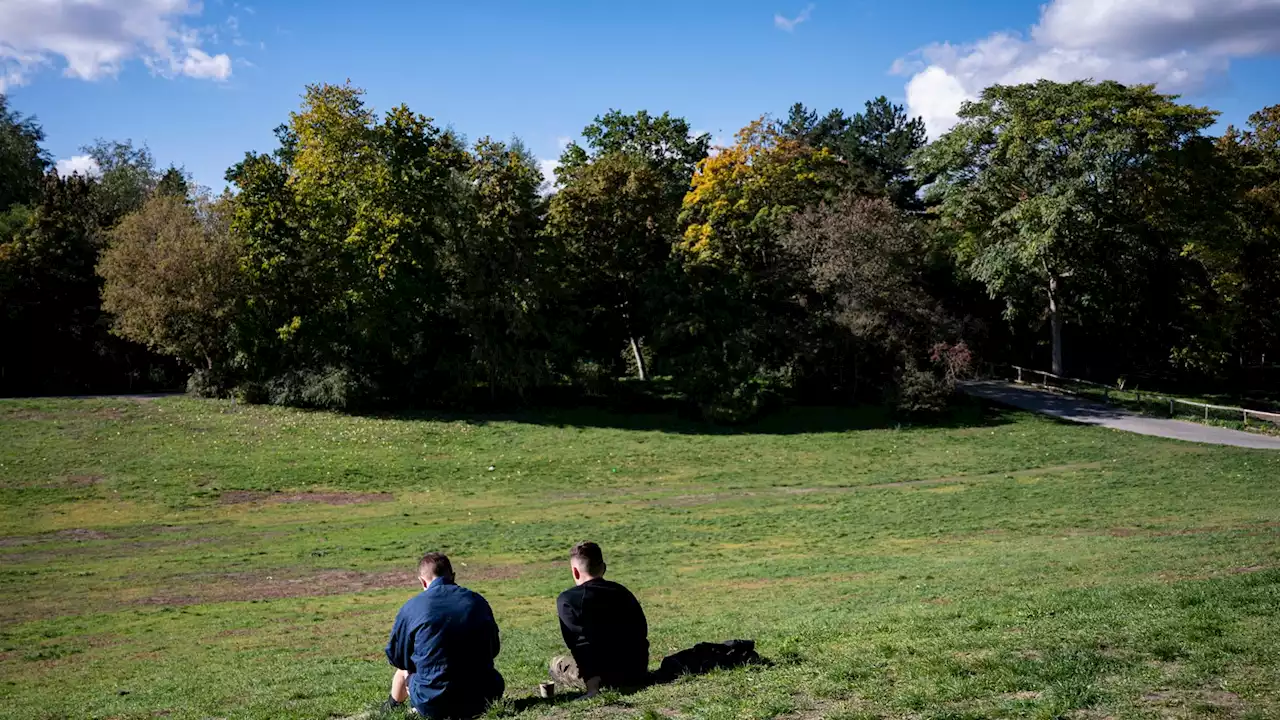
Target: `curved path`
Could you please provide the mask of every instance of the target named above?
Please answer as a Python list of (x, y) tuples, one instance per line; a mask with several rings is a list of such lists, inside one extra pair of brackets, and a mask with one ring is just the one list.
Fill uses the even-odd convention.
[(1045, 391), (1001, 381), (974, 381), (961, 384), (960, 390), (974, 397), (1074, 422), (1101, 426), (1141, 434), (1193, 442), (1250, 448), (1280, 450), (1280, 438), (1179, 420), (1147, 417), (1114, 407), (1085, 400), (1076, 397)]

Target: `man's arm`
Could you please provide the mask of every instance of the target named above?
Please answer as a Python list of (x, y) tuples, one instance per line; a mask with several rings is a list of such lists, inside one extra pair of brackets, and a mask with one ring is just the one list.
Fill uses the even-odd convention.
[(496, 659), (500, 652), (501, 646), (499, 628), (493, 615), (492, 610), (487, 601), (482, 599), (484, 606), (487, 619), (488, 630), (490, 634), (490, 642), (492, 658)]
[(573, 653), (578, 639), (582, 631), (576, 612), (566, 594), (562, 593), (557, 599), (557, 613), (563, 640), (566, 646)]
[(407, 623), (402, 614), (397, 614), (385, 652), (389, 663), (398, 670), (413, 671), (412, 659), (413, 645), (413, 638)]
[(587, 692), (585, 697), (593, 697), (598, 693), (602, 680), (597, 670), (593, 655), (593, 649), (588, 645), (583, 645), (579, 642), (584, 629), (577, 610), (573, 605), (568, 594), (562, 594), (557, 601), (557, 610), (563, 639), (578, 666), (579, 676), (585, 681)]

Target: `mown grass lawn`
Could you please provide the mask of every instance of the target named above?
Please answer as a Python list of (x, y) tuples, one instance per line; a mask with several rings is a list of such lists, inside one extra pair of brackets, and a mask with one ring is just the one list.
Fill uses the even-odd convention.
[[(352, 715), (382, 701), (390, 673), (381, 652), (394, 610), (413, 592), (412, 568), (421, 551), (441, 548), (453, 556), (460, 582), (487, 595), (501, 624), (508, 699), (492, 715), (710, 718), (1280, 717), (1280, 453), (1183, 444), (968, 405), (934, 426), (900, 427), (873, 411), (794, 409), (752, 428), (721, 430), (662, 416), (562, 410), (507, 417), (354, 417), (178, 398), (154, 400), (0, 401), (0, 717), (328, 718)], [(752, 638), (775, 664), (690, 678), (630, 695), (548, 705), (526, 702), (560, 645), (553, 597), (569, 583), (564, 558), (570, 543), (593, 538), (605, 547), (611, 576), (635, 590), (650, 617), (653, 660), (701, 640)]]

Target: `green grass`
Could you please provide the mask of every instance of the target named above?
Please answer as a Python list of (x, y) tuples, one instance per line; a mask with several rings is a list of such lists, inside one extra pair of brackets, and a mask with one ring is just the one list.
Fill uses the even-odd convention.
[[(1280, 717), (1280, 453), (1184, 444), (968, 405), (937, 426), (898, 426), (874, 410), (795, 409), (750, 428), (726, 430), (657, 415), (625, 416), (587, 410), (491, 417), (355, 417), (171, 397), (159, 400), (0, 400), (0, 718), (325, 718), (352, 715), (380, 702), (391, 674), (381, 653), (394, 611), (414, 591), (410, 568), (425, 549), (444, 549), (453, 557), (461, 582), (487, 595), (501, 624), (508, 697), (490, 715), (523, 717), (833, 718)], [(634, 589), (649, 615), (654, 659), (702, 640), (750, 637), (775, 665), (716, 673), (622, 696), (549, 705), (528, 701), (560, 643), (552, 601), (569, 582), (564, 559), (569, 544), (587, 538), (603, 543), (613, 577)]]

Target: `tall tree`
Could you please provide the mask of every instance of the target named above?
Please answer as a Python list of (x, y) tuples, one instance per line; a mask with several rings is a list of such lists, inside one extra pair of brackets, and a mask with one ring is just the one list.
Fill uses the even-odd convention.
[(48, 154), (39, 146), (44, 139), (43, 130), (33, 117), (24, 116), (9, 108), (7, 96), (0, 92), (0, 213), (5, 212), (11, 205), (31, 203), (38, 194), (41, 178), (49, 164)]
[(564, 255), (566, 276), (573, 283), (572, 296), (592, 329), (590, 343), (601, 348), (600, 353), (609, 356), (625, 341), (632, 353), (640, 380), (648, 376), (642, 346), (653, 329), (655, 292), (669, 261), (675, 229), (675, 214), (665, 187), (661, 168), (634, 154), (616, 152), (602, 156), (575, 170), (568, 182), (550, 199), (547, 231)]
[(1167, 163), (1175, 162), (1185, 143), (1213, 123), (1216, 114), (1208, 109), (1178, 104), (1175, 97), (1157, 93), (1151, 86), (1127, 87), (1115, 82), (1040, 83), (987, 88), (979, 100), (962, 106), (959, 125), (918, 155), (917, 178), (932, 183), (930, 194), (944, 223), (959, 234), (956, 250), (968, 271), (987, 286), (989, 292), (1015, 307), (1038, 294), (1049, 319), (1054, 373), (1065, 372), (1063, 330), (1077, 300), (1114, 291), (1132, 257), (1166, 252), (1150, 245), (1162, 242), (1151, 219), (1162, 193), (1149, 184)]
[(548, 379), (552, 362), (544, 310), (548, 277), (544, 270), (546, 249), (540, 243), (542, 200), (538, 192), (544, 181), (534, 156), (517, 140), (505, 144), (485, 137), (475, 144), (466, 173), (470, 200), (467, 218), (445, 260), (453, 290), (452, 311), (470, 345), (470, 352), (455, 357), (464, 381), (487, 384), (492, 398), (502, 389), (521, 394)]
[(101, 175), (94, 187), (95, 202), (99, 219), (103, 226), (110, 227), (126, 215), (140, 208), (155, 189), (159, 179), (153, 156), (147, 146), (134, 146), (131, 140), (119, 141), (109, 141), (100, 139), (81, 149), (97, 163)]
[(190, 184), (184, 171), (171, 164), (159, 178), (155, 190), (156, 195), (187, 199), (191, 192)]
[(157, 193), (138, 210), (128, 215), (112, 230), (96, 270), (103, 279), (102, 308), (111, 315), (112, 330), (119, 335), (181, 360), (190, 368), (197, 368), (207, 373), (224, 368), (233, 347), (231, 340), (233, 316), (239, 293), (239, 248), (229, 228), (231, 197), (189, 203), (186, 196)]
[(51, 173), (42, 180), (40, 199), (28, 217), (28, 222), (8, 241), (0, 244), (0, 305), (3, 336), (8, 339), (0, 356), (1, 376), (11, 392), (51, 392), (88, 389), (102, 373), (107, 348), (103, 340), (98, 297), (99, 283), (92, 269), (96, 261), (100, 239), (92, 202), (93, 182), (81, 177), (59, 178)]
[(466, 152), (427, 118), (398, 106), (380, 120), (364, 104), (361, 90), (350, 86), (309, 85), (303, 105), (279, 134), (282, 144), (274, 156), (250, 154), (227, 175), (241, 189), (232, 226), (245, 240), (246, 300), (244, 351), (263, 380), (274, 382), (278, 401), (339, 406), (394, 395), (412, 396), (450, 385), (441, 381), (445, 356), (456, 348), (455, 327), (445, 313), (448, 287), (442, 273), (442, 255), (463, 219)]
[(858, 164), (873, 177), (876, 184), (885, 188), (890, 199), (901, 208), (916, 209), (920, 206), (917, 197), (919, 186), (912, 177), (911, 160), (914, 154), (926, 144), (927, 138), (923, 118), (909, 118), (902, 106), (891, 103), (887, 98), (881, 96), (866, 103), (864, 111), (853, 115), (841, 139), (840, 150), (849, 161)]
[(686, 120), (665, 112), (660, 116), (654, 116), (643, 110), (631, 115), (612, 110), (583, 129), (582, 135), (586, 142), (586, 149), (572, 142), (563, 153), (557, 174), (563, 182), (571, 179), (578, 170), (597, 158), (615, 154), (630, 155), (644, 160), (660, 174), (665, 193), (677, 205), (686, 192), (699, 162), (708, 156), (710, 137), (706, 132), (694, 137)]

